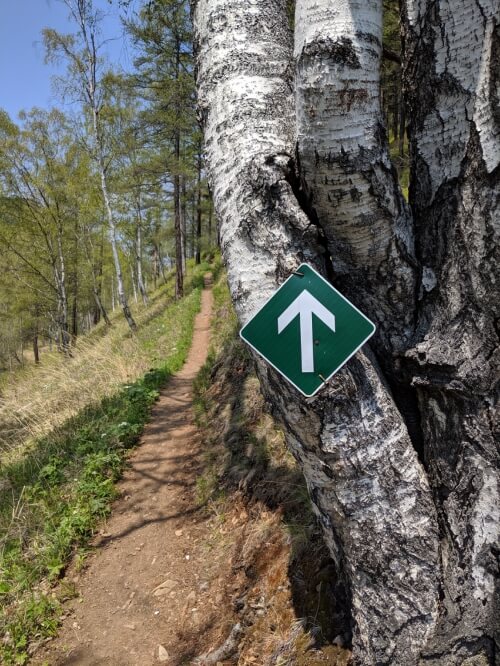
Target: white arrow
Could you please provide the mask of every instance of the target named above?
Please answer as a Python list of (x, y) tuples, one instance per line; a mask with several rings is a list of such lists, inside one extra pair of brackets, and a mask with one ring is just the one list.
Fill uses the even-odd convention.
[(301, 360), (303, 373), (307, 373), (314, 372), (313, 333), (313, 327), (312, 314), (316, 315), (325, 325), (335, 332), (335, 316), (316, 299), (311, 293), (304, 289), (301, 293), (278, 318), (278, 335), (294, 320), (297, 314), (300, 318)]

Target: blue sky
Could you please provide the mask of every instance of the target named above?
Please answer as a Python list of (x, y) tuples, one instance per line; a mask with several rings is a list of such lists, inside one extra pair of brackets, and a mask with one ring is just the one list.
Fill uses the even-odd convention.
[[(63, 72), (64, 68), (57, 70), (53, 64), (44, 64), (44, 47), (41, 33), (44, 27), (50, 27), (64, 33), (74, 32), (74, 28), (68, 19), (68, 10), (60, 0), (0, 0), (0, 107), (6, 110), (14, 121), (19, 111), (30, 109), (34, 106), (45, 108), (62, 105), (51, 86), (51, 77), (55, 74)], [(106, 14), (103, 24), (103, 37), (110, 40), (106, 45), (107, 55), (112, 62), (126, 69), (130, 69), (132, 57), (130, 48), (123, 36), (116, 0), (111, 3), (106, 0), (94, 0), (94, 6), (103, 10)]]

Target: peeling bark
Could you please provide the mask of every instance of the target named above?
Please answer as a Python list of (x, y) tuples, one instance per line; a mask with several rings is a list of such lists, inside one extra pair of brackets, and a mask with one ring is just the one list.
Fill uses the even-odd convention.
[(384, 355), (405, 348), (412, 337), (415, 320), (415, 300), (416, 266), (411, 218), (397, 183), (397, 175), (389, 158), (380, 100), (380, 62), (382, 51), (382, 0), (348, 0), (333, 3), (329, 0), (297, 0), (295, 25), (296, 97), (298, 144), (301, 172), (311, 205), (325, 234), (332, 259), (336, 283), (353, 301), (378, 323), (378, 332), (374, 342)]
[[(357, 664), (416, 664), (420, 650), (433, 629), (437, 613), (438, 593), (438, 546), (437, 523), (428, 482), (414, 450), (405, 425), (372, 354), (358, 354), (316, 397), (306, 400), (270, 368), (256, 359), (263, 391), (284, 428), (290, 448), (302, 466), (315, 511), (321, 522), (329, 548), (351, 591), (354, 657)], [(286, 0), (197, 0), (194, 11), (198, 56), (199, 108), (204, 123), (209, 172), (232, 296), (240, 319), (244, 324), (284, 279), (305, 259), (325, 274), (328, 262), (323, 234), (307, 205), (297, 179), (295, 159), (295, 105), (292, 72), (291, 36), (286, 25)], [(400, 260), (393, 241), (381, 225), (381, 242), (359, 244), (360, 256), (374, 257), (367, 270), (389, 256)], [(355, 60), (356, 56), (340, 42), (334, 56)]]
[(422, 266), (417, 344), (407, 355), (413, 365), (424, 430), (424, 453), (440, 521), (443, 576), (442, 599), (438, 629), (425, 654), (424, 663), (458, 665), (474, 658), (491, 665), (499, 655), (498, 557), (500, 542), (499, 488), (500, 483), (499, 436), (497, 404), (500, 365), (498, 344), (499, 298), (498, 249), (500, 213), (500, 122), (498, 100), (500, 73), (500, 8), (497, 1), (467, 0), (458, 7), (454, 3), (407, 0), (405, 15), (405, 83), (410, 112), (409, 134), (413, 168), (410, 196), (417, 232), (417, 254)]

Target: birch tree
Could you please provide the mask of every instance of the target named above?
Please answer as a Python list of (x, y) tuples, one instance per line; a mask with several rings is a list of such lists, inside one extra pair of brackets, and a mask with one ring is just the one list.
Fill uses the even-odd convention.
[(407, 0), (404, 10), (406, 87), (411, 110), (412, 176), (410, 209), (402, 197), (388, 152), (380, 101), (380, 62), (382, 47), (382, 0), (296, 0), (295, 35), (289, 33), (286, 0), (195, 0), (193, 8), (198, 57), (198, 92), (212, 189), (232, 297), (240, 320), (244, 324), (303, 260), (312, 264), (379, 325), (377, 335), (313, 399), (304, 399), (260, 358), (255, 359), (263, 392), (284, 429), (288, 445), (301, 466), (331, 554), (349, 591), (354, 664), (493, 664), (498, 651), (495, 588), (499, 539), (498, 500), (499, 460), (493, 437), (494, 380), (499, 374), (494, 322), (498, 320), (497, 275), (494, 271), (494, 237), (498, 230), (500, 132), (498, 114), (498, 3)]
[(5, 253), (2, 267), (19, 281), (24, 280), (26, 286), (33, 292), (38, 291), (42, 285), (47, 292), (46, 300), (54, 299), (58, 305), (55, 316), (58, 332), (58, 347), (67, 354), (70, 346), (69, 323), (67, 255), (70, 235), (71, 202), (65, 187), (69, 177), (68, 161), (71, 148), (64, 117), (58, 111), (46, 112), (34, 110), (25, 116), (25, 125), (22, 131), (11, 124), (9, 132), (2, 133), (4, 157), (0, 181), (8, 203), (2, 213), (4, 224), (0, 230), (0, 246)]
[(63, 0), (77, 28), (77, 35), (63, 35), (52, 29), (44, 29), (44, 36), (48, 59), (62, 57), (67, 61), (72, 82), (69, 86), (76, 90), (79, 100), (83, 103), (84, 111), (89, 114), (91, 123), (91, 134), (93, 141), (90, 148), (99, 173), (102, 195), (107, 217), (109, 236), (116, 276), (118, 299), (127, 322), (133, 332), (137, 328), (129, 307), (125, 290), (118, 246), (117, 226), (110, 196), (108, 174), (111, 158), (107, 150), (105, 115), (105, 93), (104, 76), (100, 54), (103, 45), (99, 40), (99, 13), (93, 7), (92, 0)]

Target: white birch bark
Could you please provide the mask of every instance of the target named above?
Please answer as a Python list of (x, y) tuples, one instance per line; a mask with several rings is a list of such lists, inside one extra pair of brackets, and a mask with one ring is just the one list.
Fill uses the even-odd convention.
[(61, 333), (62, 349), (65, 353), (69, 353), (68, 299), (67, 299), (65, 258), (63, 248), (63, 232), (62, 225), (58, 227), (57, 236), (58, 267), (54, 267), (55, 281), (58, 286), (59, 302), (60, 329)]
[(498, 341), (499, 302), (500, 150), (499, 86), (500, 82), (500, 4), (495, 0), (466, 0), (462, 3), (407, 0), (405, 25), (406, 59), (406, 84), (410, 106), (410, 139), (413, 157), (411, 197), (417, 232), (417, 253), (423, 266), (418, 345), (407, 354), (414, 364), (415, 383), (418, 388), (425, 439), (425, 455), (439, 515), (442, 538), (443, 594), (438, 631), (425, 656), (425, 662), (442, 665), (468, 663), (495, 664), (499, 654), (498, 554), (500, 543), (498, 417), (497, 405), (500, 364)]
[(309, 201), (326, 236), (337, 282), (379, 325), (379, 339), (374, 341), (386, 352), (404, 348), (411, 339), (415, 317), (415, 288), (416, 268), (410, 215), (397, 184), (397, 177), (389, 159), (380, 102), (380, 62), (382, 47), (382, 0), (297, 0), (294, 52), (297, 70), (296, 99), (299, 159)]
[(117, 283), (117, 296), (127, 322), (131, 330), (135, 331), (137, 327), (130, 310), (123, 282), (123, 276), (119, 254), (116, 224), (110, 200), (105, 150), (105, 138), (101, 117), (102, 101), (99, 97), (101, 83), (98, 78), (98, 53), (99, 47), (97, 43), (98, 33), (98, 13), (94, 12), (91, 0), (64, 0), (79, 31), (78, 35), (82, 52), (78, 52), (73, 43), (55, 33), (57, 48), (62, 51), (72, 64), (77, 74), (87, 105), (92, 117), (92, 125), (94, 144), (93, 156), (99, 172), (101, 189), (108, 223), (108, 234), (111, 245)]
[(116, 225), (114, 218), (109, 195), (103, 152), (102, 139), (100, 132), (97, 115), (97, 109), (93, 106), (94, 125), (95, 137), (98, 154), (98, 166), (100, 174), (101, 189), (105, 206), (108, 224), (108, 236), (110, 241), (117, 283), (117, 291), (118, 299), (127, 322), (132, 331), (136, 330), (137, 326), (130, 311), (123, 281), (123, 276), (118, 249), (118, 243)]
[[(352, 602), (354, 662), (365, 665), (390, 663), (408, 666), (417, 662), (419, 652), (434, 625), (437, 608), (438, 541), (435, 514), (427, 481), (410, 442), (406, 427), (372, 358), (360, 353), (314, 399), (306, 400), (261, 361), (257, 361), (262, 387), (278, 418), (282, 421), (289, 445), (303, 469), (315, 510), (321, 522), (332, 555), (349, 585)], [(291, 70), (291, 41), (286, 24), (286, 0), (197, 0), (194, 13), (198, 55), (199, 105), (204, 124), (210, 178), (232, 296), (240, 319), (244, 323), (302, 260), (308, 260), (324, 272), (320, 230), (302, 210), (295, 195), (300, 196), (295, 167), (295, 109)], [(377, 244), (366, 247), (366, 252), (378, 252)]]
[(135, 261), (137, 276), (137, 283), (144, 305), (148, 305), (148, 295), (143, 275), (142, 258), (142, 227), (143, 223), (141, 205), (140, 196), (137, 203), (136, 239), (135, 248)]

